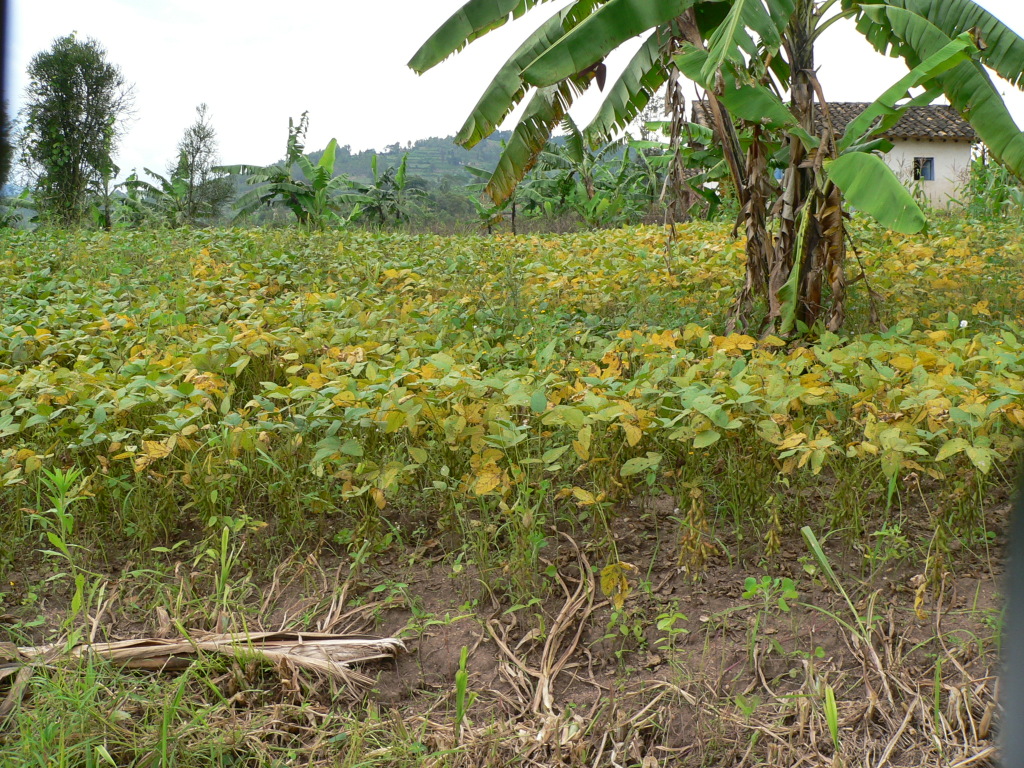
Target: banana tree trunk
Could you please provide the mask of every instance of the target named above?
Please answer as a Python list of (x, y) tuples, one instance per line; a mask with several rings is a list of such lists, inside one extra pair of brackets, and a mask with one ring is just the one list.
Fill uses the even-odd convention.
[[(825, 119), (819, 149), (810, 155), (802, 141), (794, 135), (788, 137), (789, 160), (781, 180), (781, 194), (772, 212), (768, 210), (772, 181), (759, 125), (754, 126), (743, 174), (732, 170), (740, 192), (741, 211), (747, 234), (745, 282), (734, 303), (729, 319), (728, 330), (746, 330), (752, 318), (755, 297), (764, 296), (769, 310), (760, 332), (790, 333), (799, 322), (810, 328), (827, 310), (826, 325), (831, 331), (839, 328), (844, 320), (845, 280), (844, 273), (845, 247), (841, 192), (824, 178), (823, 159), (834, 154), (835, 149), (829, 120)], [(792, 113), (806, 133), (815, 134), (815, 95), (827, 117), (827, 107), (814, 74), (813, 36), (817, 21), (814, 0), (798, 0), (782, 40), (791, 70), (790, 92)], [(777, 219), (773, 234), (769, 235), (767, 223), (769, 216)], [(826, 283), (830, 294), (831, 307), (826, 307), (823, 296)], [(723, 142), (728, 159), (731, 154), (728, 142)], [(712, 93), (708, 102), (715, 104)]]
[(845, 319), (845, 299), (846, 293), (845, 270), (845, 225), (842, 208), (842, 196), (838, 188), (830, 182), (821, 198), (816, 217), (822, 232), (820, 253), (816, 254), (814, 270), (809, 273), (809, 280), (806, 292), (808, 311), (813, 310), (813, 317), (810, 313), (805, 321), (814, 322), (825, 308), (822, 303), (822, 286), (826, 281), (831, 292), (831, 304), (826, 319), (826, 329), (834, 332), (841, 327)]
[[(798, 224), (805, 206), (811, 204), (815, 191), (814, 171), (805, 164), (807, 154), (803, 143), (794, 136), (789, 136), (789, 162), (784, 177), (784, 187), (778, 228), (771, 257), (771, 271), (768, 288), (769, 322), (775, 324), (786, 312), (786, 298), (782, 289), (790, 281), (795, 263), (802, 272), (797, 296), (793, 299), (797, 302), (797, 318), (804, 322), (804, 278), (808, 270), (813, 270), (813, 256), (817, 243), (817, 231), (809, 231), (807, 238), (799, 238), (797, 232)], [(813, 32), (812, 17), (808, 16), (814, 5), (806, 0), (799, 0), (784, 40), (792, 71), (791, 86), (792, 112), (806, 132), (814, 134), (814, 92), (810, 80), (814, 67), (812, 36)], [(804, 249), (802, 253), (794, 253), (797, 247)]]

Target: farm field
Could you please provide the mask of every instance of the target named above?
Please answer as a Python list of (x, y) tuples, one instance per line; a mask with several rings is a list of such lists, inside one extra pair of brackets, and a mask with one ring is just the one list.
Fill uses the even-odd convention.
[[(982, 765), (991, 760), (1000, 617), (999, 585), (1009, 493), (1024, 434), (1024, 252), (1018, 227), (940, 219), (924, 235), (904, 236), (856, 220), (847, 328), (799, 342), (723, 331), (742, 272), (743, 242), (720, 223), (556, 235), (475, 237), (278, 230), (0, 234), (0, 637), (0, 670), (24, 648), (53, 644), (33, 676), (0, 677), (0, 763), (10, 764), (219, 766), (332, 765), (854, 765)], [(80, 642), (261, 632), (378, 634), (405, 642), (395, 658), (363, 662), (346, 678), (304, 669), (295, 654), (207, 653), (183, 669), (138, 672), (90, 655), (70, 661), (65, 650)]]

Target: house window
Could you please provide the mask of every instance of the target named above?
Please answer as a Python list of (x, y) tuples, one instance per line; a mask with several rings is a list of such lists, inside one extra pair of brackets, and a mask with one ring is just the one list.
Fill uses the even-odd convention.
[(934, 166), (934, 157), (915, 157), (913, 161), (913, 180), (934, 181), (935, 177)]

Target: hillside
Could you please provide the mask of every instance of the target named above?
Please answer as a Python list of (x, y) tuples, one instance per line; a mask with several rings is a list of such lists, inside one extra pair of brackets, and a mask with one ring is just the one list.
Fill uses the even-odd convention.
[[(338, 148), (334, 169), (336, 174), (345, 174), (354, 179), (367, 181), (372, 179), (371, 162), (376, 153), (381, 169), (399, 164), (403, 154), (408, 154), (408, 171), (410, 175), (418, 176), (435, 183), (448, 176), (469, 180), (469, 174), (462, 169), (467, 165), (493, 169), (501, 152), (501, 141), (510, 138), (511, 131), (502, 131), (494, 134), (468, 150), (456, 145), (453, 137), (432, 137), (407, 143), (404, 147), (397, 142), (378, 152), (372, 148), (353, 154), (348, 144)], [(307, 155), (313, 163), (318, 162), (324, 151), (320, 150)]]

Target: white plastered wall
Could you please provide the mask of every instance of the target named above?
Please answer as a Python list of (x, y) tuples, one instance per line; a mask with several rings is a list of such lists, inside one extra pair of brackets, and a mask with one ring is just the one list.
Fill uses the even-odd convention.
[[(951, 198), (956, 199), (970, 166), (971, 156), (971, 144), (965, 141), (920, 141), (894, 140), (894, 147), (885, 157), (886, 162), (909, 187), (920, 185), (921, 191), (933, 207), (942, 208), (948, 207)], [(916, 157), (929, 157), (934, 158), (935, 177), (933, 181), (913, 181), (913, 164)]]

